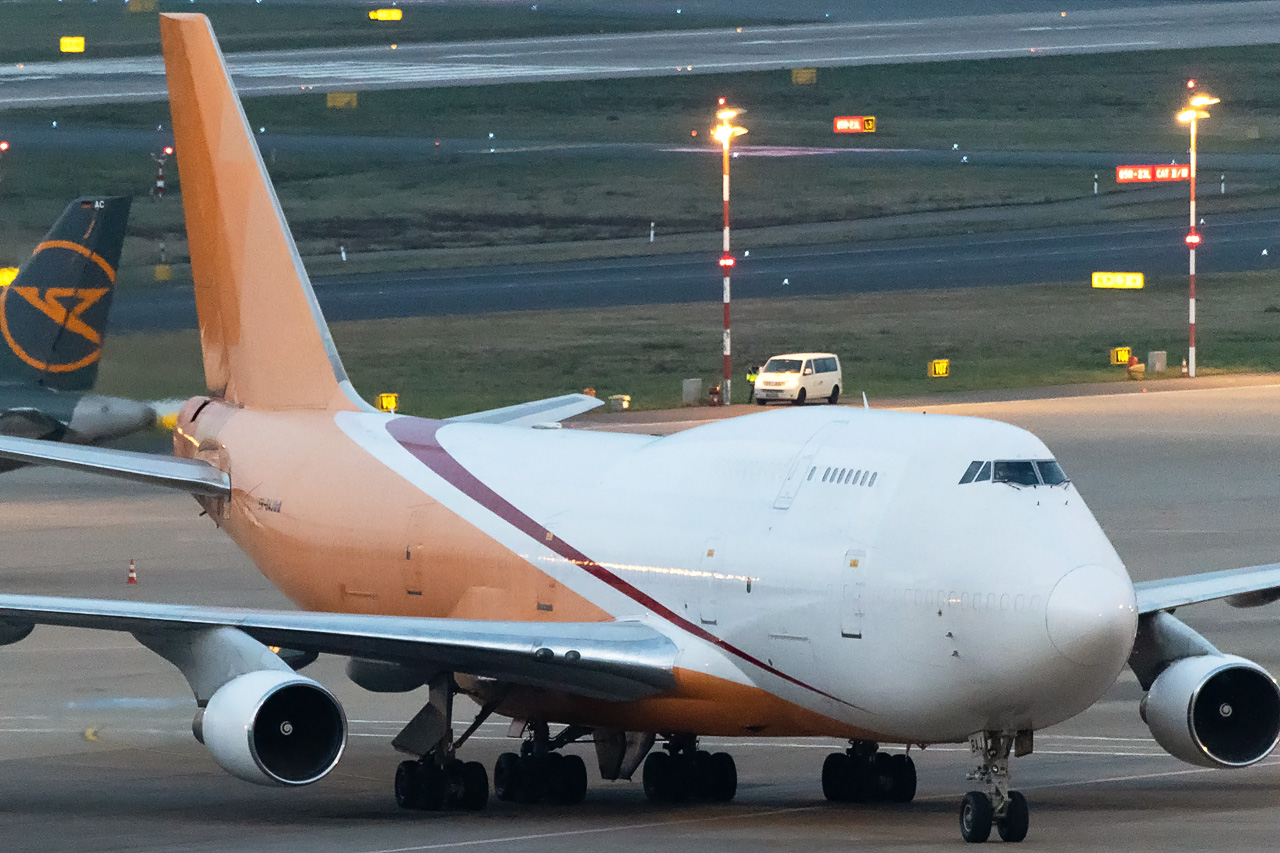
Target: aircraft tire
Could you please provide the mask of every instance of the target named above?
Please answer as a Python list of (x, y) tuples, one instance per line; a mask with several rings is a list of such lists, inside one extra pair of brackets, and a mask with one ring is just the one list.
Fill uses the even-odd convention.
[(548, 764), (547, 794), (550, 800), (558, 804), (573, 805), (580, 803), (585, 798), (587, 787), (587, 771), (583, 759), (577, 755), (569, 754), (561, 756), (561, 760)]
[(899, 803), (910, 803), (915, 797), (917, 786), (917, 775), (913, 760), (908, 756), (901, 753), (891, 756), (890, 763), (891, 782), (887, 798), (892, 802)]
[(460, 774), (461, 790), (457, 800), (457, 806), (463, 810), (476, 811), (484, 809), (489, 799), (490, 792), (488, 775), (484, 766), (478, 762), (467, 762), (462, 765)]
[(824, 762), (822, 772), (822, 790), (827, 800), (833, 802), (845, 802), (849, 799), (847, 794), (850, 758), (845, 753), (837, 752), (828, 755)]
[(645, 795), (652, 802), (660, 802), (669, 799), (669, 782), (671, 759), (666, 752), (651, 752), (645, 760), (642, 772), (642, 782)]
[(394, 792), (397, 805), (402, 808), (415, 810), (424, 808), (425, 791), (419, 783), (418, 774), (418, 762), (405, 760), (398, 765), (394, 780)]
[(737, 784), (736, 764), (730, 754), (722, 752), (711, 755), (710, 761), (710, 770), (711, 782), (708, 791), (711, 800), (718, 802), (730, 802), (736, 794)]
[(1009, 795), (1009, 800), (1004, 814), (996, 820), (996, 828), (1001, 840), (1007, 843), (1017, 843), (1025, 840), (1029, 827), (1029, 809), (1026, 799), (1020, 792), (1012, 791)]
[(495, 765), (493, 776), (493, 790), (495, 795), (500, 801), (513, 802), (521, 799), (522, 777), (523, 766), (520, 755), (509, 752), (500, 755)]
[(962, 838), (969, 843), (985, 843), (989, 838), (993, 822), (993, 806), (988, 796), (984, 792), (970, 791), (962, 800), (960, 811), (960, 825)]

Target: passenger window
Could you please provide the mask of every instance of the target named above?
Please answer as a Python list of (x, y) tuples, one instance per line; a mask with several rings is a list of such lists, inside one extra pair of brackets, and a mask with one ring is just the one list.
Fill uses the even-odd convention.
[(1035, 486), (1040, 484), (1034, 465), (1031, 461), (1015, 460), (1003, 460), (994, 462), (993, 469), (993, 481), (1021, 486)]
[(974, 478), (974, 482), (990, 481), (991, 477), (991, 462), (983, 462), (982, 466)]
[(831, 468), (827, 468), (823, 475), (822, 482), (826, 483), (829, 479), (832, 470)]
[(862, 472), (859, 468), (854, 474), (851, 480), (852, 485), (857, 485)]
[(813, 467), (809, 473), (807, 480), (811, 481), (816, 473), (816, 467)]
[(960, 485), (971, 483), (981, 468), (983, 464), (981, 461), (972, 461), (959, 482)]
[(868, 487), (874, 486), (878, 473), (873, 472), (870, 479), (868, 483)]
[(866, 485), (867, 478), (870, 472), (868, 471), (864, 471), (861, 478), (860, 485)]

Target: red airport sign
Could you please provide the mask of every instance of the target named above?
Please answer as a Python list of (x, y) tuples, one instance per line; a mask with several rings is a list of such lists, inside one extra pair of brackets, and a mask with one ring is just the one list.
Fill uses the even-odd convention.
[(875, 132), (875, 116), (842, 116), (833, 118), (833, 129), (835, 133), (870, 133)]
[(1165, 165), (1136, 165), (1116, 166), (1116, 183), (1139, 182), (1155, 182), (1189, 180), (1190, 174), (1190, 165), (1169, 164)]

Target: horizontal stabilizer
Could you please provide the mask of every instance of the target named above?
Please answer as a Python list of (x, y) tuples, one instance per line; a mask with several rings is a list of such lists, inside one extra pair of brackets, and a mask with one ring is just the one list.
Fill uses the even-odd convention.
[(1218, 599), (1229, 599), (1228, 603), (1238, 607), (1258, 606), (1280, 599), (1280, 563), (1256, 566), (1134, 583), (1140, 613), (1145, 614)]
[(673, 687), (676, 646), (670, 639), (647, 625), (635, 622), (572, 623), (538, 622), (507, 622), (297, 611), (265, 611), (58, 597), (0, 595), (0, 620), (12, 623), (30, 623), (124, 631), (140, 634), (222, 627), (236, 628), (267, 645), (447, 669), (517, 683), (565, 691), (589, 697), (623, 701), (656, 694)]
[(602, 406), (604, 401), (586, 394), (568, 394), (556, 397), (449, 418), (447, 422), (461, 422), (529, 426), (542, 423), (555, 423)]
[(0, 458), (32, 464), (47, 465), (85, 471), (188, 492), (193, 494), (226, 497), (230, 496), (230, 480), (228, 475), (204, 462), (160, 455), (5, 436), (0, 436)]

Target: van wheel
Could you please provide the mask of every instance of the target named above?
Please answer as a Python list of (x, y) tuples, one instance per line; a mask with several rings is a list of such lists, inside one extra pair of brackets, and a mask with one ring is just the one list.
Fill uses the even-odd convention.
[(756, 398), (755, 402), (760, 406), (764, 406), (767, 404), (767, 400), (760, 398)]
[(801, 388), (793, 402), (793, 404), (799, 406), (805, 403), (807, 395), (807, 389)]
[(839, 385), (835, 385), (833, 388), (831, 393), (827, 399), (829, 404), (836, 405), (840, 396), (840, 389)]

